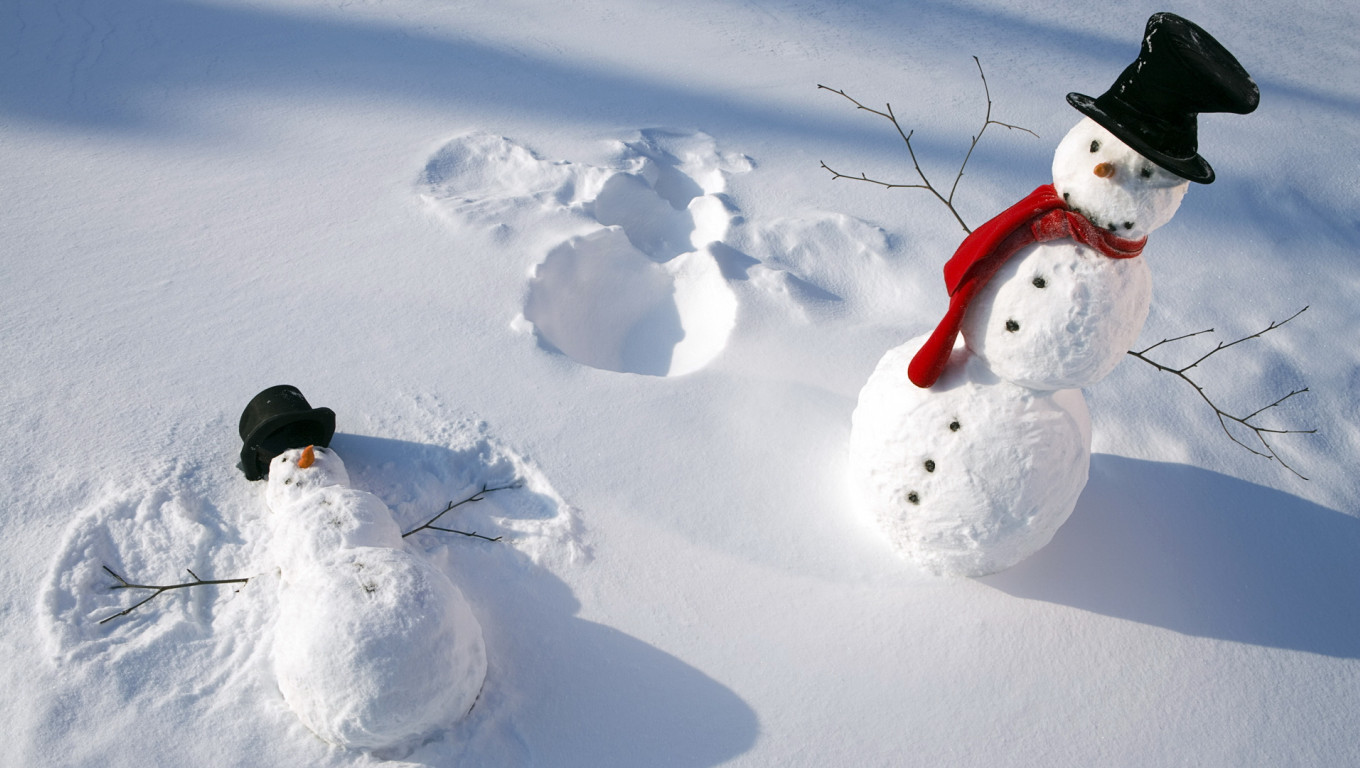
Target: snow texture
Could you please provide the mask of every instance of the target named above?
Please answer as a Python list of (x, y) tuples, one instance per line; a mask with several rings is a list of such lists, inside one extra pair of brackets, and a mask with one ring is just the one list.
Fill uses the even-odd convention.
[[(5, 768), (456, 766), (1203, 766), (1360, 764), (1360, 479), (1360, 350), (1354, 346), (1360, 266), (1354, 256), (1360, 195), (1345, 150), (1360, 144), (1360, 7), (1339, 2), (1229, 5), (1191, 0), (1176, 7), (1231, 49), (1262, 88), (1255, 114), (1201, 116), (1198, 142), (1218, 181), (1195, 190), (1145, 250), (1157, 295), (1135, 348), (1214, 327), (1149, 353), (1177, 366), (1310, 306), (1289, 324), (1213, 356), (1192, 370), (1214, 401), (1246, 414), (1299, 387), (1310, 390), (1260, 415), (1267, 426), (1321, 429), (1271, 441), (1308, 482), (1230, 442), (1192, 388), (1129, 356), (1088, 393), (1093, 449), (1088, 484), (1051, 543), (1003, 573), (940, 580), (903, 559), (853, 497), (848, 451), (857, 396), (885, 353), (930, 328), (946, 308), (939, 271), (965, 233), (929, 193), (832, 179), (819, 165), (910, 184), (915, 170), (892, 126), (815, 85), (844, 89), (870, 107), (891, 103), (930, 179), (947, 187), (987, 109), (973, 54), (985, 69), (994, 118), (1040, 135), (987, 127), (953, 201), (973, 227), (1048, 179), (1056, 143), (1077, 119), (1066, 93), (1101, 94), (1133, 58), (1152, 5), (1098, 3), (742, 0), (472, 3), (465, 0), (16, 0), (0, 4), (0, 345), (7, 378), (0, 390), (0, 598)], [(403, 532), (481, 488), (520, 484), (450, 512), (450, 527), (503, 538), (494, 543), (428, 530), (405, 538), (406, 549), (457, 586), (482, 630), (488, 671), (475, 707), (411, 745), (376, 752), (332, 745), (309, 730), (279, 689), (283, 560), (263, 487), (238, 471), (237, 417), (255, 392), (286, 382), (338, 415), (333, 443), (355, 487), (377, 496)], [(146, 595), (114, 590), (105, 566), (144, 585), (245, 577), (246, 583), (175, 590), (103, 624)]]

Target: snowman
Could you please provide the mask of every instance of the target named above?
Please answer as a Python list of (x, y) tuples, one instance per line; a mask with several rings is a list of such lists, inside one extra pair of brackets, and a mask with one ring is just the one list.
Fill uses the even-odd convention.
[[(272, 530), (270, 549), (279, 569), (278, 612), (272, 654), (274, 672), (284, 700), (311, 731), (332, 744), (369, 751), (407, 747), (467, 715), (481, 691), (487, 667), (481, 628), (460, 590), (437, 568), (405, 548), (403, 536), (386, 505), (374, 495), (352, 487), (342, 459), (327, 446), (334, 431), (334, 412), (312, 408), (296, 388), (285, 385), (266, 389), (250, 402), (241, 418), (242, 469), (250, 479), (267, 479), (266, 497)], [(304, 447), (287, 447), (300, 441), (315, 442)]]
[(1044, 546), (1071, 513), (1088, 477), (1091, 435), (1090, 418), (1080, 389), (1105, 378), (1137, 339), (1150, 308), (1152, 278), (1142, 253), (1148, 234), (1171, 220), (1191, 182), (1212, 183), (1214, 171), (1197, 152), (1197, 113), (1210, 112), (1251, 113), (1260, 98), (1257, 87), (1235, 58), (1202, 28), (1178, 16), (1160, 12), (1149, 19), (1139, 55), (1102, 97), (1070, 93), (1067, 100), (1084, 115), (1055, 149), (1052, 185), (1045, 185), (970, 234), (944, 268), (950, 307), (935, 330), (886, 353), (862, 390), (852, 420), (850, 459), (853, 486), (897, 551), (937, 574), (979, 576), (1009, 568)]
[(467, 715), (481, 691), (487, 664), (480, 626), (459, 589), (438, 568), (405, 549), (400, 531), (386, 505), (374, 495), (351, 487), (342, 460), (332, 449), (311, 446), (285, 451), (270, 463), (267, 496), (273, 524), (272, 549), (280, 566), (279, 613), (273, 648), (274, 669), (283, 698), (308, 728), (331, 744), (370, 750), (410, 745)]

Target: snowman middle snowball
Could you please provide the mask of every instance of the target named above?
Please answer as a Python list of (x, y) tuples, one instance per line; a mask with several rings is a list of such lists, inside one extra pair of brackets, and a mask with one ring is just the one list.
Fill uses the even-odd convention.
[[(1111, 259), (1074, 240), (1065, 239), (1029, 245), (1012, 256), (975, 298), (964, 317), (961, 332), (970, 351), (986, 360), (988, 367), (1002, 379), (1037, 390), (1087, 387), (1108, 375), (1137, 340), (1149, 311), (1152, 291), (1150, 271), (1144, 258)], [(1070, 130), (1056, 149), (1053, 164), (1054, 187), (1067, 204), (1098, 227), (1130, 239), (1142, 238), (1172, 219), (1189, 184), (1146, 159), (1087, 117)]]

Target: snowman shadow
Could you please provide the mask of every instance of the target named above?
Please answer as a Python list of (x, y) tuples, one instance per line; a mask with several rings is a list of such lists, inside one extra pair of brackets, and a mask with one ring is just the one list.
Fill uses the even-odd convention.
[(1188, 465), (1142, 461), (1107, 454), (1092, 458), (1091, 477), (1073, 515), (1044, 550), (1009, 570), (977, 580), (1014, 596), (1053, 603), (1169, 629), (1184, 634), (1346, 658), (1360, 657), (1360, 520), (1283, 492)]
[(426, 530), (407, 539), (409, 545), (443, 569), (467, 597), (483, 629), (489, 667), (483, 694), (467, 719), (402, 759), (426, 765), (473, 764), (584, 766), (637, 764), (698, 767), (722, 764), (751, 748), (759, 731), (756, 714), (735, 692), (679, 659), (614, 627), (579, 618), (582, 606), (569, 585), (550, 569), (573, 567), (561, 553), (580, 544), (578, 526), (564, 524), (564, 506), (551, 492), (478, 441), (458, 448), (338, 433), (332, 445), (347, 462), (355, 486), (372, 491), (389, 504), (403, 531), (418, 526), (452, 500), (464, 498), (484, 485), (495, 487), (521, 478), (525, 487), (485, 495), (482, 501), (460, 507), (439, 525), (505, 538), (496, 543)]

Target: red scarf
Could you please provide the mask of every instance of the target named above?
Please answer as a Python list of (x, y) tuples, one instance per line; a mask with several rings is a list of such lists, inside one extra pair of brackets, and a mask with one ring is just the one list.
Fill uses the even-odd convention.
[(945, 316), (909, 365), (909, 378), (918, 387), (927, 388), (934, 384), (945, 368), (959, 332), (966, 308), (972, 299), (1015, 252), (1029, 244), (1070, 237), (1112, 258), (1132, 258), (1140, 256), (1146, 237), (1136, 240), (1124, 239), (1094, 225), (1080, 213), (1070, 210), (1051, 184), (1040, 187), (1028, 196), (978, 228), (966, 238), (944, 268), (945, 283), (950, 295), (950, 304)]

